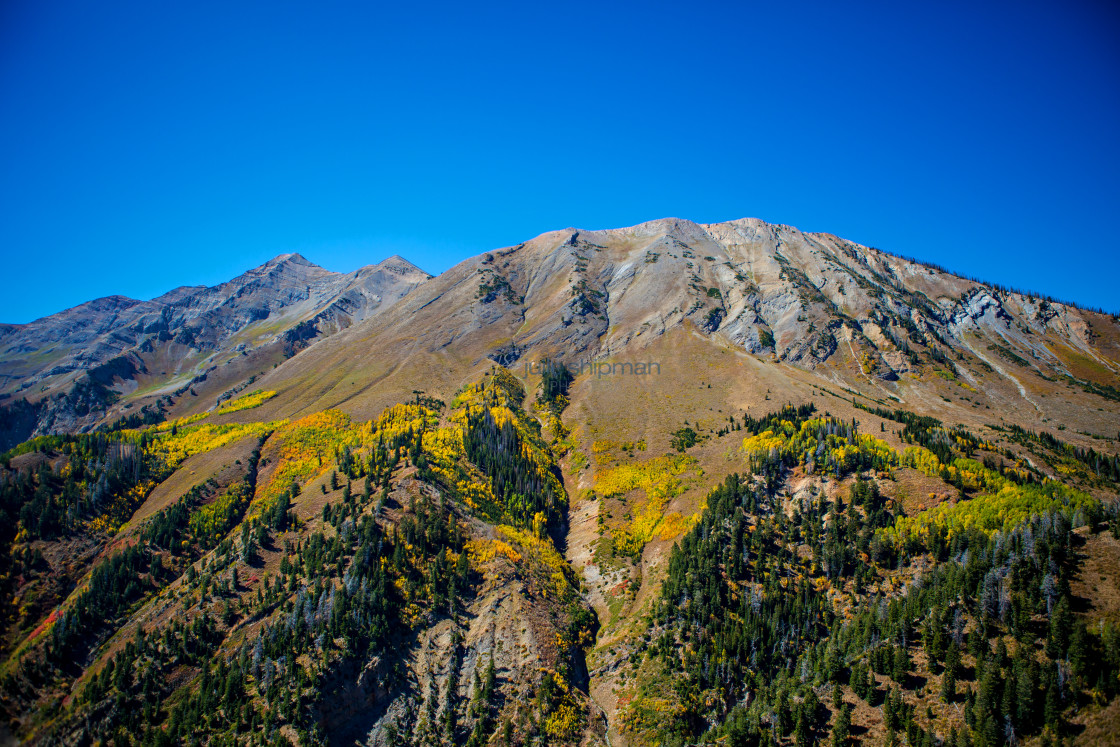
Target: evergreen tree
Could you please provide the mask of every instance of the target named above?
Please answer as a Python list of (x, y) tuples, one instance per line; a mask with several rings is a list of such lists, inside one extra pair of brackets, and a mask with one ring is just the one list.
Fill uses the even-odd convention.
[(840, 707), (836, 715), (832, 732), (831, 739), (832, 747), (847, 747), (850, 738), (851, 722), (851, 708), (847, 703), (843, 703)]

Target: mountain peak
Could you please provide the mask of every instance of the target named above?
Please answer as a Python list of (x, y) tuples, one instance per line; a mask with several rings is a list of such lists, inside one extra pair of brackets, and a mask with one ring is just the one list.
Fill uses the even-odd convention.
[(129, 297), (116, 294), (108, 296), (101, 297), (87, 301), (78, 305), (39, 319), (35, 320), (29, 324), (34, 324), (54, 319), (77, 317), (84, 315), (110, 314), (126, 310), (142, 304), (145, 302)]
[(419, 273), (430, 276), (430, 274), (420, 268), (402, 256), (395, 254), (383, 260), (374, 266), (378, 269), (382, 269), (392, 271), (400, 274)]
[(249, 270), (228, 282), (237, 285), (242, 285), (249, 282), (255, 282), (265, 278), (300, 278), (299, 283), (339, 274), (328, 270), (310, 261), (298, 253), (286, 253), (277, 256), (260, 265)]
[(705, 230), (701, 225), (687, 219), (672, 217), (667, 217), (648, 221), (624, 228), (608, 229), (602, 232), (610, 235), (640, 238), (644, 237), (648, 238), (664, 235), (687, 239), (699, 237)]
[(310, 267), (320, 267), (309, 260), (299, 253), (286, 253), (281, 254), (266, 262), (264, 266), (295, 265)]

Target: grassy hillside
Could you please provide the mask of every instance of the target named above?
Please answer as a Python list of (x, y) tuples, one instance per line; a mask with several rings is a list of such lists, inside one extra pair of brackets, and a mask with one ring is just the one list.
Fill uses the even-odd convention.
[[(33, 520), (9, 541), (12, 557), (25, 558), (30, 547), (62, 532), (129, 541), (112, 542), (75, 589), (10, 651), (2, 674), (8, 712), (22, 736), (47, 742), (91, 738), (117, 743), (168, 744), (194, 739), (261, 743), (338, 741), (359, 732), (387, 742), (409, 732), (416, 741), (486, 744), (497, 733), (520, 740), (537, 735), (557, 743), (576, 742), (591, 723), (580, 650), (593, 638), (594, 617), (579, 599), (577, 580), (551, 540), (565, 521), (566, 500), (552, 446), (545, 441), (518, 380), (497, 368), (447, 403), (418, 396), (363, 424), (332, 410), (293, 421), (214, 426), (196, 420), (90, 438), (42, 439), (19, 450), (64, 460), (57, 474), (44, 467), (11, 483), (11, 491), (28, 490), (62, 515), (61, 526)], [(223, 485), (211, 476), (128, 526), (117, 522), (122, 500), (134, 508), (157, 494), (151, 487), (199, 454), (216, 451), (250, 434), (259, 439), (240, 480)], [(71, 477), (82, 465), (128, 446), (138, 466), (111, 486), (108, 498), (92, 502), (72, 498), (88, 494), (90, 484)], [(326, 696), (346, 690), (350, 704)]]

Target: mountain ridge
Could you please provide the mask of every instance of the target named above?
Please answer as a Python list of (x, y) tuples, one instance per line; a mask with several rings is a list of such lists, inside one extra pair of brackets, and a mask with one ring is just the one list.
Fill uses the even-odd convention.
[(268, 269), (290, 265), (322, 270), (332, 276), (346, 276), (371, 273), (379, 269), (387, 269), (428, 274), (402, 255), (394, 254), (376, 263), (363, 266), (349, 272), (339, 272), (326, 270), (297, 252), (280, 254), (255, 267), (249, 269), (230, 280), (223, 281), (213, 286), (200, 285), (182, 285), (149, 299), (138, 299), (120, 294), (112, 294), (92, 299), (27, 322), (0, 322), (0, 329), (7, 328), (17, 329), (32, 326), (59, 316), (86, 309), (97, 311), (109, 306), (128, 308), (139, 304), (152, 303), (172, 305), (200, 291), (216, 289), (228, 284), (238, 285), (266, 274)]
[[(171, 291), (194, 316), (129, 317), (123, 301), (103, 303), (105, 335), (79, 354), (108, 359), (86, 367), (66, 395), (3, 403), (25, 431), (53, 429), (5, 453), (0, 473), (0, 611), (0, 705), (18, 737), (40, 744), (217, 742), (343, 745), (646, 745), (834, 742), (994, 745), (1004, 736), (1106, 743), (1120, 693), (1120, 505), (1120, 325), (1115, 317), (981, 283), (842, 239), (751, 219), (709, 224), (667, 218), (616, 230), (561, 229), (469, 258), (432, 278), (398, 256), (339, 278), (290, 255), (214, 289)], [(138, 325), (161, 324), (121, 355), (111, 338)], [(236, 363), (194, 363), (215, 344)]]
[[(361, 336), (366, 342), (383, 337), (388, 350), (406, 338), (411, 348), (433, 354), (468, 339), (476, 363), (491, 355), (515, 360), (530, 349), (541, 355), (612, 355), (685, 322), (750, 354), (774, 354), (779, 359), (814, 367), (838, 353), (843, 360), (868, 356), (862, 365), (884, 380), (911, 372), (913, 358), (951, 353), (971, 356), (980, 367), (992, 365), (990, 352), (970, 350), (964, 338), (976, 333), (993, 337), (985, 345), (1000, 345), (1040, 359), (1042, 375), (1069, 374), (1067, 365), (1031, 336), (1053, 334), (1091, 357), (1096, 356), (1083, 315), (1111, 326), (1109, 317), (1013, 292), (1004, 292), (900, 258), (822, 234), (810, 235), (751, 219), (710, 225), (723, 242), (724, 262), (703, 259), (718, 239), (696, 223), (665, 219), (607, 233), (569, 229), (545, 233), (522, 244), (469, 258), (426, 284), (393, 312), (357, 326), (328, 346), (301, 355), (320, 358)], [(684, 235), (699, 243), (686, 251), (693, 257), (676, 256), (668, 271), (648, 272)], [(596, 241), (609, 241), (640, 239), (608, 260)], [(876, 275), (861, 289), (853, 266)], [(751, 264), (765, 281), (764, 288), (745, 278)], [(1115, 372), (1115, 360), (1104, 356), (1101, 366)], [(796, 269), (816, 263), (812, 278)], [(799, 252), (792, 266), (781, 252)], [(725, 254), (732, 245), (739, 247), (738, 258)], [(911, 335), (926, 339), (933, 347), (910, 340)], [(588, 276), (586, 268), (599, 265), (596, 276)], [(750, 257), (741, 250), (754, 242)], [(473, 285), (475, 277), (492, 278)], [(1115, 350), (1115, 335), (1107, 337)]]
[[(194, 343), (198, 330), (219, 330), (206, 351), (179, 351), (197, 361), (188, 377), (181, 359), (167, 375), (178, 384), (158, 390), (158, 396), (180, 398), (185, 384), (220, 394), (249, 375), (261, 375), (313, 341), (357, 325), (346, 340), (359, 335), (389, 336), (387, 350), (409, 338), (412, 350), (429, 356), (446, 348), (432, 343), (441, 328), (446, 339), (489, 348), (471, 353), (471, 360), (516, 360), (532, 349), (543, 355), (612, 356), (684, 324), (745, 351), (813, 368), (838, 353), (883, 383), (911, 373), (917, 354), (911, 349), (913, 340), (933, 338), (933, 355), (966, 354), (983, 367), (1006, 372), (987, 350), (1006, 348), (1012, 360), (1042, 360), (1041, 375), (1071, 375), (1070, 368), (1036, 337), (1054, 333), (1078, 355), (1115, 374), (1114, 358), (1095, 354), (1086, 317), (1113, 325), (1117, 317), (951, 274), (938, 267), (850, 242), (828, 233), (811, 233), (754, 218), (704, 224), (678, 218), (664, 218), (622, 228), (595, 230), (571, 228), (549, 231), (520, 244), (471, 257), (433, 278), (398, 254), (350, 273), (330, 273), (297, 253), (282, 254), (214, 288), (183, 286), (147, 302), (110, 295), (45, 319), (60, 322), (81, 315), (79, 324), (61, 324), (42, 339), (62, 343), (73, 330), (96, 326), (68, 357), (56, 349), (40, 364), (13, 371), (12, 359), (47, 347), (20, 338), (20, 327), (0, 330), (0, 373), (4, 393), (38, 403), (44, 394), (27, 388), (34, 384), (66, 392), (84, 368), (105, 364), (133, 347), (154, 346), (137, 335), (170, 336)], [(201, 376), (214, 376), (214, 357), (229, 336), (267, 328), (272, 343), (261, 346), (237, 342), (231, 352), (254, 354), (222, 379), (223, 387), (205, 386)], [(388, 282), (395, 277), (426, 291), (379, 323), (371, 322), (403, 296), (391, 290), (386, 303), (363, 285)], [(55, 418), (39, 418), (38, 433), (56, 427), (93, 427), (99, 416), (68, 417), (64, 402)], [(102, 399), (129, 395), (128, 376), (111, 378)], [(970, 334), (988, 335), (982, 349), (971, 349), (965, 339)], [(116, 370), (146, 367), (146, 363), (114, 364)], [(167, 311), (188, 309), (197, 322)], [(1019, 391), (1018, 378), (1009, 373), (1003, 377)], [(122, 317), (150, 315), (122, 326)], [(429, 319), (413, 325), (413, 313)], [(152, 350), (128, 354), (151, 358)], [(260, 300), (244, 302), (256, 290)], [(470, 286), (474, 276), (488, 279)], [(137, 404), (154, 405), (152, 396)]]
[[(0, 388), (9, 397), (22, 394), (22, 399), (36, 405), (44, 400), (37, 429), (90, 427), (103, 416), (112, 399), (146, 386), (162, 397), (212, 377), (227, 384), (220, 368), (232, 366), (228, 375), (237, 380), (270, 365), (298, 348), (391, 305), (429, 275), (397, 256), (349, 273), (334, 273), (293, 253), (278, 256), (230, 280), (214, 286), (181, 286), (146, 302), (117, 295), (94, 300), (23, 325), (4, 325), (0, 330)], [(110, 364), (114, 372), (106, 381), (96, 381), (101, 406), (94, 408), (93, 416), (72, 417), (66, 398), (88, 371)]]

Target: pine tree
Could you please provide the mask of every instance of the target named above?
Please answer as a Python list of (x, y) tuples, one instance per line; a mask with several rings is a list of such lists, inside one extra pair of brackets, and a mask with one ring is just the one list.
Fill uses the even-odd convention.
[(851, 706), (845, 702), (841, 706), (837, 714), (833, 728), (831, 738), (832, 747), (846, 747), (850, 739), (851, 721)]
[(1063, 596), (1058, 602), (1050, 619), (1049, 634), (1047, 645), (1047, 655), (1054, 660), (1064, 659), (1068, 649), (1072, 624), (1072, 617), (1067, 596)]
[(810, 744), (812, 740), (811, 725), (811, 720), (805, 709), (803, 708), (798, 711), (795, 733), (796, 743), (799, 747), (805, 747)]
[(1016, 696), (1016, 721), (1019, 725), (1021, 730), (1028, 731), (1032, 729), (1035, 719), (1036, 697), (1038, 670), (1037, 664), (1027, 651), (1026, 647), (1021, 647), (1018, 665)]
[(1060, 730), (1061, 708), (1060, 697), (1056, 681), (1051, 680), (1045, 695), (1044, 710), (1044, 723), (1047, 728), (1056, 733)]
[(911, 665), (910, 659), (906, 647), (895, 647), (894, 652), (891, 675), (894, 680), (900, 684), (904, 684)]
[(957, 678), (953, 669), (947, 667), (942, 675), (941, 692), (941, 697), (944, 702), (948, 703), (952, 703), (956, 696)]

